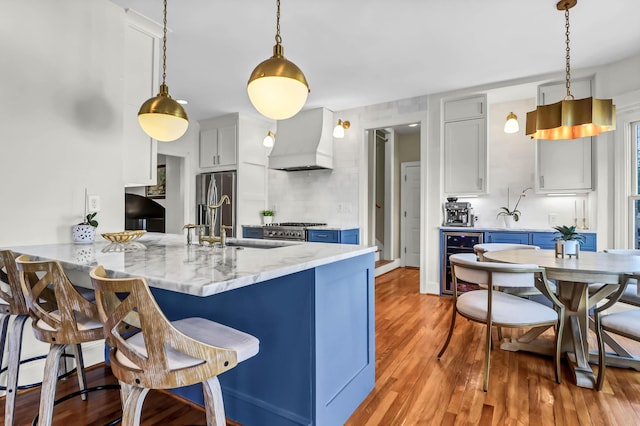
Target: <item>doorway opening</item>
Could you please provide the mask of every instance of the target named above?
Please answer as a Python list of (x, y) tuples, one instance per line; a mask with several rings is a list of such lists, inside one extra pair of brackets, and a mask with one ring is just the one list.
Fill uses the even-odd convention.
[[(411, 127), (407, 124), (367, 129), (368, 153), (368, 169), (367, 244), (377, 246), (376, 257), (376, 276), (401, 266), (419, 267), (420, 221), (420, 125)], [(414, 222), (409, 227), (404, 219), (410, 214), (407, 209), (411, 209), (411, 214), (414, 219), (417, 214), (417, 231)], [(405, 185), (410, 177), (412, 186)], [(413, 168), (405, 168), (409, 163)], [(413, 256), (405, 256), (408, 251)], [(410, 229), (415, 235), (409, 235)]]

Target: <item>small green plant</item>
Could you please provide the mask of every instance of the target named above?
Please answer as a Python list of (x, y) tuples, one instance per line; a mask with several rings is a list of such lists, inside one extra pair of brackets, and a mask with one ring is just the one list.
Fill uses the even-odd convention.
[(97, 229), (98, 225), (97, 219), (96, 221), (95, 218), (96, 214), (97, 216), (97, 212), (92, 212), (94, 213), (88, 213), (85, 217), (85, 221), (81, 223), (78, 224), (81, 225), (88, 225), (92, 226)]
[(270, 210), (263, 210), (262, 212), (261, 210), (261, 215), (264, 216), (274, 216), (274, 211)]
[(557, 242), (559, 240), (570, 241), (575, 240), (582, 244), (585, 242), (585, 236), (577, 232), (575, 226), (568, 226), (563, 225), (559, 226), (554, 226), (553, 228), (562, 235), (554, 238)]

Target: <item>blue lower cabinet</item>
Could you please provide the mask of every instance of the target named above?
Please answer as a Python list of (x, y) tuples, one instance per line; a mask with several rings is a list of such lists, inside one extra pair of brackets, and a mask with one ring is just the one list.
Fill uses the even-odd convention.
[(485, 237), (485, 242), (490, 243), (499, 243), (522, 244), (529, 244), (529, 232), (486, 232)]
[(263, 228), (261, 227), (250, 227), (244, 226), (242, 229), (242, 236), (243, 238), (247, 238), (262, 239), (263, 237)]
[(338, 230), (310, 229), (308, 231), (308, 241), (311, 242), (337, 243), (344, 244), (359, 244), (359, 228), (352, 228), (354, 229)]
[(532, 235), (532, 239), (531, 244), (537, 246), (538, 246), (542, 249), (555, 249), (555, 237), (560, 234), (551, 232), (533, 232)]

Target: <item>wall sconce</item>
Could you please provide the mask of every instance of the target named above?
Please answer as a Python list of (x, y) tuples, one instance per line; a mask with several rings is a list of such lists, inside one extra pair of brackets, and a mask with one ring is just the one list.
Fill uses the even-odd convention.
[(344, 138), (345, 132), (344, 134), (345, 129), (349, 129), (350, 127), (350, 122), (348, 121), (344, 121), (344, 122), (340, 119), (339, 119), (337, 124), (335, 128), (334, 127), (333, 136), (335, 138)]
[(270, 131), (269, 130), (267, 136), (263, 139), (263, 143), (264, 147), (270, 148), (274, 146), (274, 144), (276, 135), (277, 134)]
[(519, 130), (519, 124), (517, 120), (517, 116), (512, 112), (511, 111), (507, 117), (506, 122), (504, 126), (504, 132), (509, 134), (513, 133), (517, 133)]

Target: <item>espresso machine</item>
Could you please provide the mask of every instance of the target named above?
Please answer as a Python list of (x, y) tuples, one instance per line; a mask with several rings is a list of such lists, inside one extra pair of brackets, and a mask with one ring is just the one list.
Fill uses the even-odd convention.
[(444, 226), (474, 227), (475, 216), (472, 208), (470, 202), (458, 202), (457, 198), (449, 197), (444, 205), (444, 211), (445, 221)]

